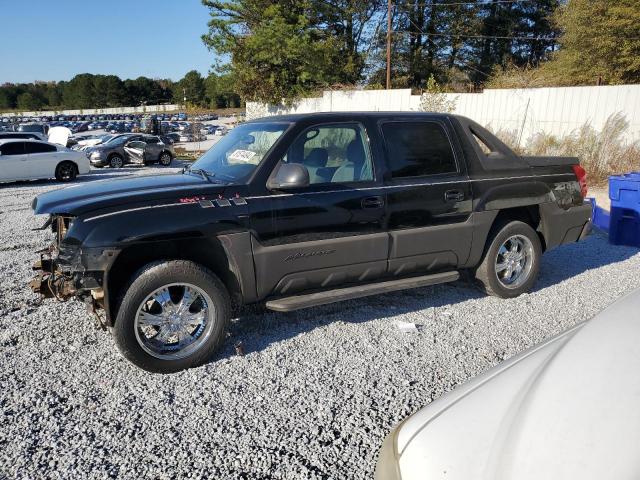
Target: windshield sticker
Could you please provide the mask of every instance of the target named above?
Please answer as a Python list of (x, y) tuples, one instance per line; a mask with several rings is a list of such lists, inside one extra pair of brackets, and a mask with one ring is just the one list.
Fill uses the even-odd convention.
[(237, 149), (230, 154), (228, 158), (230, 160), (234, 160), (240, 162), (249, 162), (257, 153), (249, 150)]

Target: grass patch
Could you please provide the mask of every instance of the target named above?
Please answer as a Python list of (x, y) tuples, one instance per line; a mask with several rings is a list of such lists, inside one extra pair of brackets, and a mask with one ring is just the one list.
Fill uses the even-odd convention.
[(628, 141), (625, 137), (629, 129), (629, 123), (621, 113), (616, 113), (608, 117), (602, 129), (598, 132), (586, 123), (571, 134), (561, 137), (541, 132), (528, 139), (524, 146), (518, 146), (518, 133), (511, 131), (499, 131), (495, 134), (520, 155), (563, 156), (575, 156), (580, 158), (581, 164), (587, 171), (590, 185), (601, 185), (606, 183), (609, 176), (626, 172), (640, 170), (640, 141)]

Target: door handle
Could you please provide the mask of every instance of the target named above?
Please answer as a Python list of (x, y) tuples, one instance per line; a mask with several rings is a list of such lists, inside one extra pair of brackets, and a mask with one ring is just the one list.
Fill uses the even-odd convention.
[(463, 192), (459, 190), (449, 190), (445, 192), (444, 196), (446, 201), (459, 201), (464, 200), (464, 192)]
[(384, 201), (382, 197), (374, 196), (376, 197), (368, 197), (363, 199), (361, 203), (362, 208), (367, 209), (382, 208), (384, 205)]

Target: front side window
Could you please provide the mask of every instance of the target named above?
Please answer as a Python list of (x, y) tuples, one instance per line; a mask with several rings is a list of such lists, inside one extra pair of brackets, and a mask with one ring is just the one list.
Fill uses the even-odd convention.
[(457, 167), (453, 151), (449, 140), (443, 127), (435, 122), (390, 122), (382, 125), (382, 129), (387, 150), (388, 166), (392, 178), (418, 177), (451, 173), (457, 173)]
[(311, 127), (298, 136), (288, 150), (283, 162), (292, 163), (298, 163), (305, 166), (309, 172), (310, 184), (337, 183), (347, 183), (373, 180), (373, 171), (371, 158), (366, 140), (366, 134), (363, 126), (357, 123), (315, 126)]
[(193, 164), (192, 170), (200, 169), (216, 178), (225, 182), (235, 182), (247, 179), (252, 174), (268, 152), (289, 126), (289, 123), (281, 122), (272, 122), (256, 123), (252, 122), (240, 125), (234, 128)]

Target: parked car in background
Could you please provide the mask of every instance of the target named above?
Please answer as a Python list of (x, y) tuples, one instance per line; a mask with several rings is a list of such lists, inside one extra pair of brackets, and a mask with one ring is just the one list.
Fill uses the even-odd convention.
[(197, 132), (193, 133), (184, 131), (180, 133), (179, 138), (179, 142), (185, 143), (190, 142), (198, 142), (207, 140), (206, 135), (202, 135), (201, 133)]
[(199, 132), (205, 135), (214, 135), (216, 131), (219, 127), (218, 125), (205, 125)]
[(0, 132), (0, 140), (7, 139), (27, 139), (42, 140), (41, 134), (37, 133), (33, 133), (17, 132), (12, 131), (8, 132)]
[(36, 134), (40, 140), (46, 141), (49, 127), (48, 125), (39, 123), (31, 123), (27, 124), (21, 124), (14, 128), (16, 132), (25, 133), (29, 133)]
[(165, 137), (170, 140), (171, 140), (172, 143), (175, 143), (180, 141), (180, 134), (176, 132), (168, 132), (170, 133), (166, 133), (163, 137)]
[(70, 150), (63, 146), (35, 140), (7, 139), (0, 141), (0, 182), (54, 178), (63, 182), (74, 180), (78, 174), (87, 174), (90, 170), (89, 161), (83, 153)]
[(78, 150), (86, 150), (86, 149), (107, 141), (115, 135), (109, 134), (103, 134), (101, 135), (92, 135), (81, 137), (76, 137), (76, 144), (71, 149)]
[[(169, 166), (173, 158), (173, 150), (170, 145), (157, 143), (158, 137), (152, 136), (144, 137), (140, 140), (131, 141), (126, 143), (124, 149), (129, 159), (129, 163), (133, 163), (146, 165), (152, 163), (159, 163), (164, 166)], [(163, 150), (158, 154), (159, 149)]]
[(222, 136), (227, 134), (229, 130), (227, 126), (221, 125), (222, 126), (218, 126), (215, 130), (214, 135), (221, 136)]
[(640, 290), (636, 290), (591, 319), (502, 363), (441, 397), (409, 417), (392, 430), (381, 448), (375, 476), (376, 480), (416, 480), (421, 479), (476, 480), (516, 479), (520, 480), (565, 479), (591, 480), (640, 478), (640, 466), (637, 447), (640, 443), (640, 378), (637, 371), (640, 364)]
[[(90, 160), (91, 165), (99, 168), (106, 166), (113, 168), (120, 168), (127, 164), (154, 163), (160, 163), (163, 165), (169, 165), (175, 156), (173, 146), (165, 144), (158, 136), (153, 136), (141, 134), (122, 134), (115, 135), (103, 142), (85, 150)], [(125, 147), (129, 142), (143, 141), (148, 145), (144, 162), (139, 161), (138, 157), (132, 157)]]
[(121, 123), (115, 123), (111, 125), (110, 125), (105, 129), (110, 133), (114, 134), (117, 133), (125, 133), (127, 130), (125, 126), (125, 124), (120, 122)]

